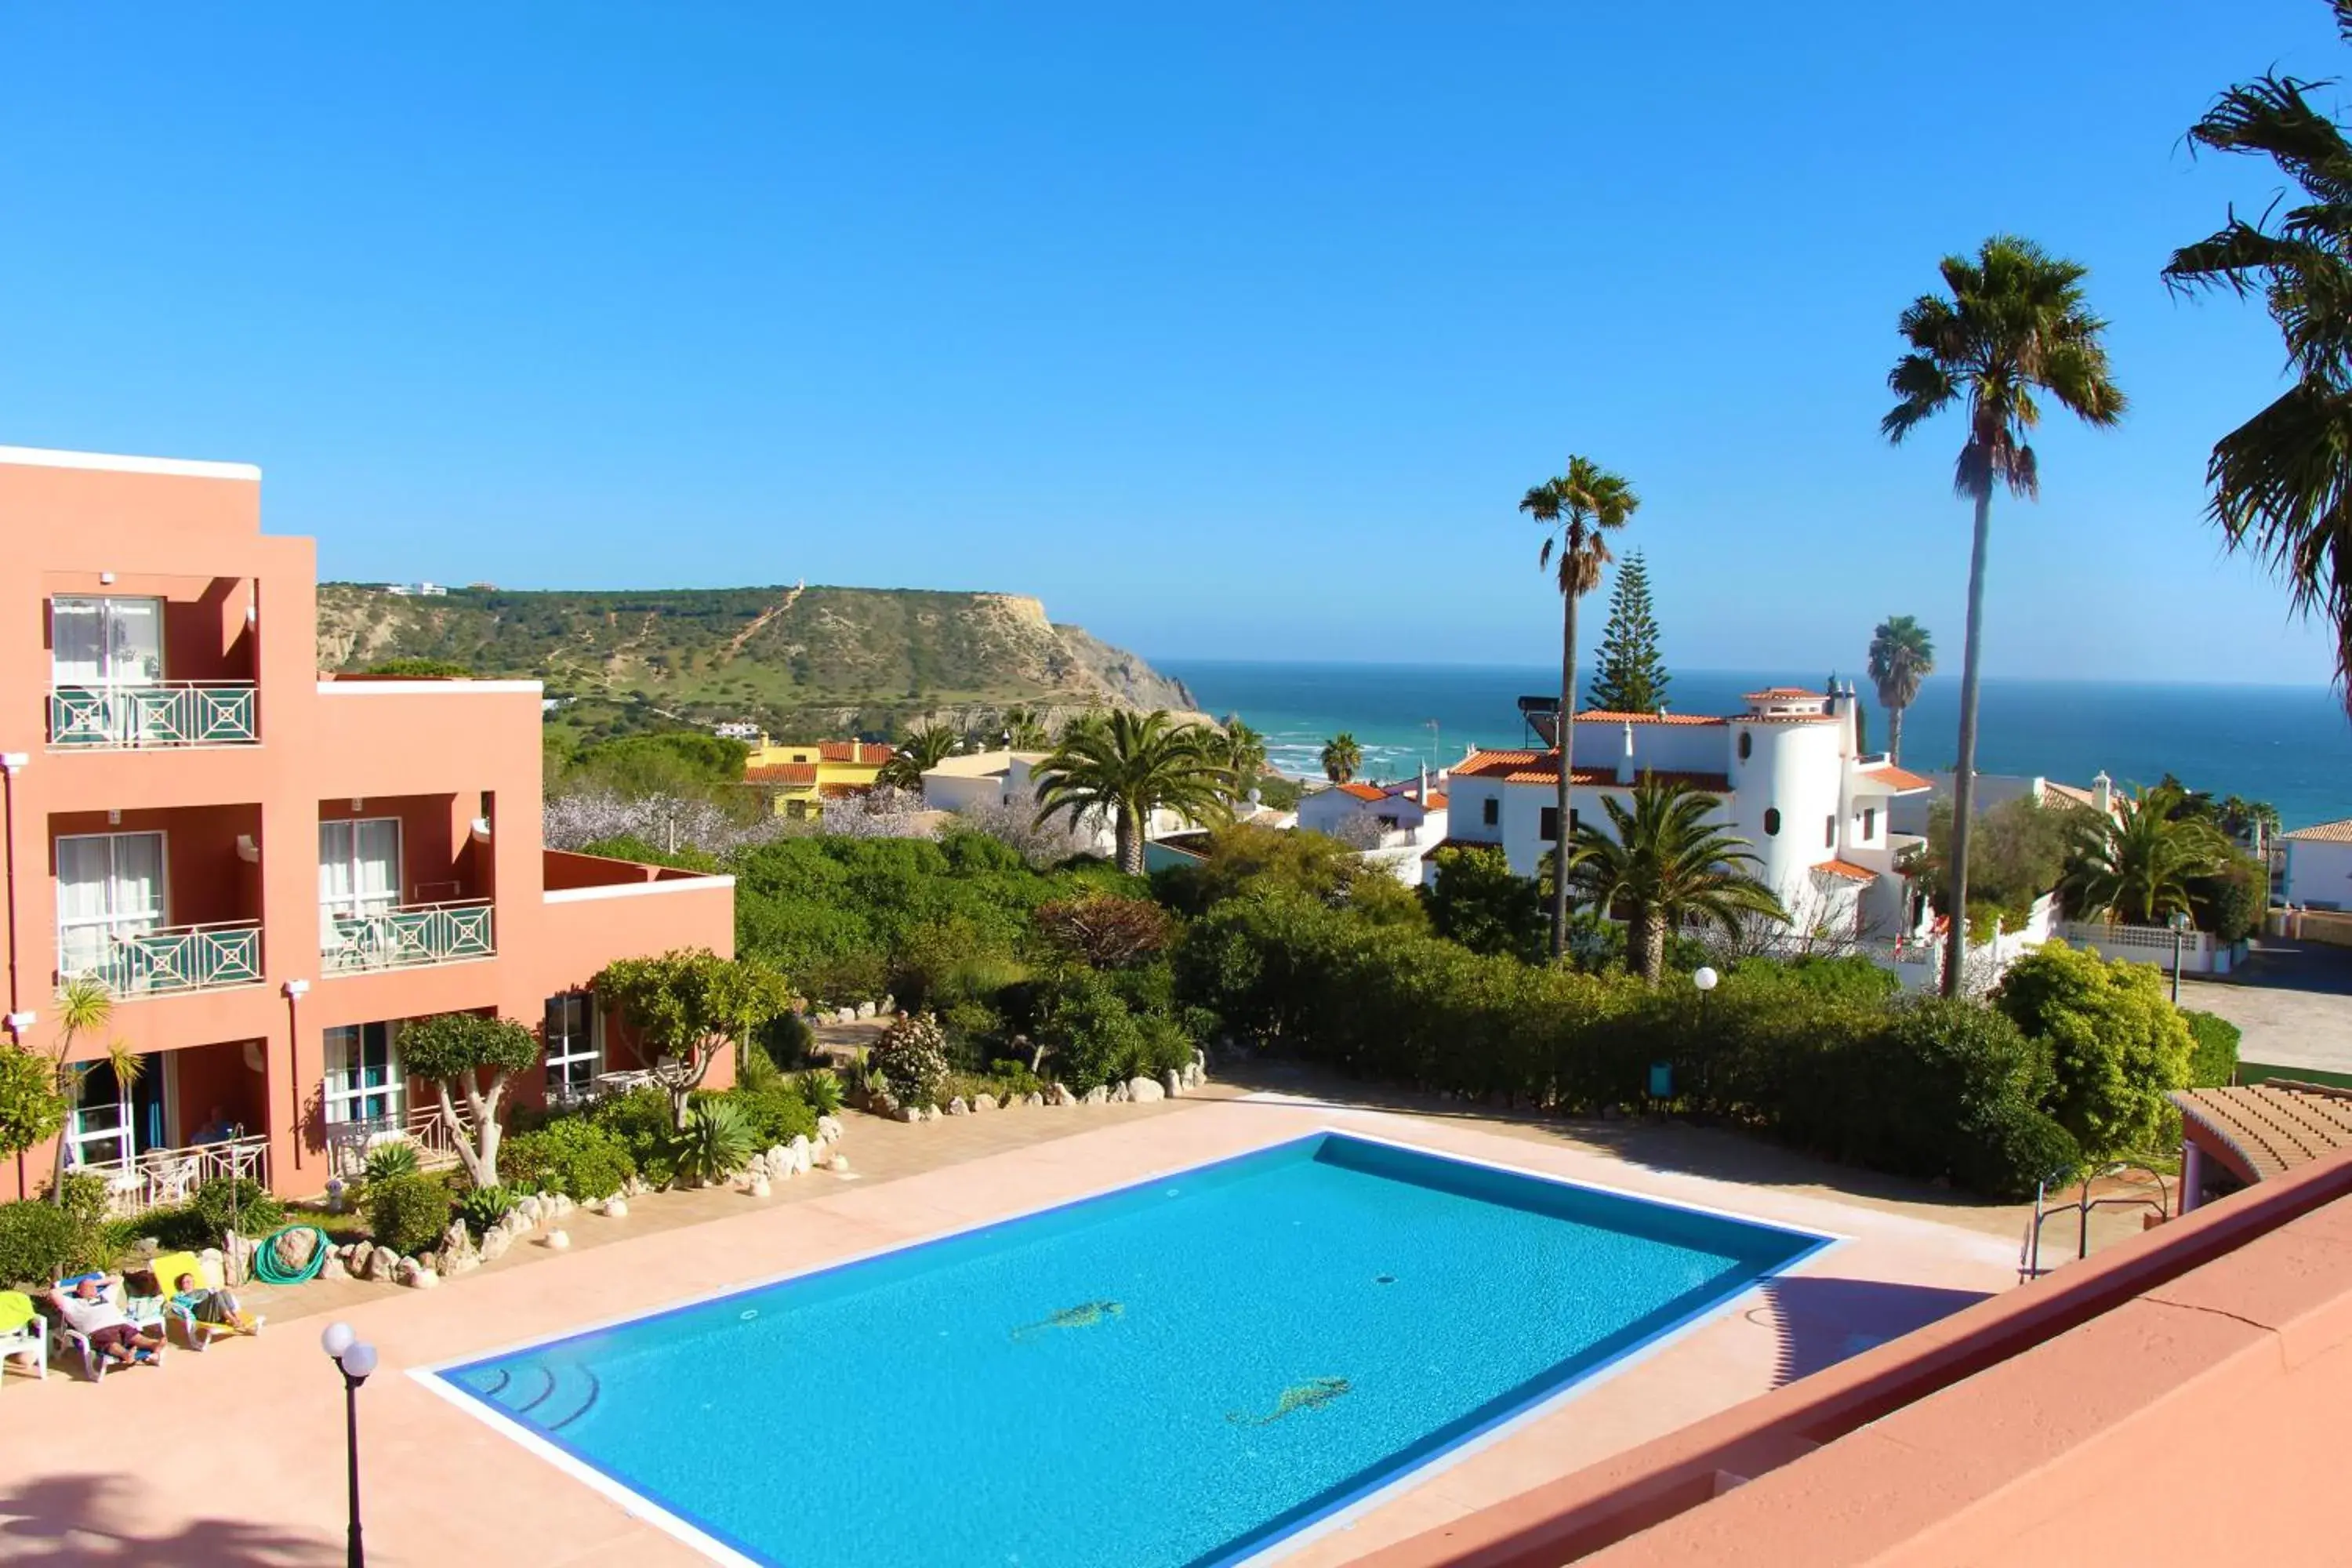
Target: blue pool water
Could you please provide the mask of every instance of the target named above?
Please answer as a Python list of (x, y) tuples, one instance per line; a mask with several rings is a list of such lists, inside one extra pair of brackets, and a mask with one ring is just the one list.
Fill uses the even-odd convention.
[(1236, 1560), (1622, 1356), (1822, 1245), (1822, 1237), (1496, 1170), (1337, 1134), (1320, 1134), (1093, 1199), (441, 1372), (455, 1387), (753, 1561), (816, 1568), (929, 1568), (940, 1564), (1153, 1568)]

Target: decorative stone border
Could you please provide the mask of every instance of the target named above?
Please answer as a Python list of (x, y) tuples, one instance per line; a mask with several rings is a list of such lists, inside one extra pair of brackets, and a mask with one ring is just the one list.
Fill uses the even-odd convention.
[(1081, 1096), (1056, 1080), (1041, 1092), (1033, 1092), (1017, 1100), (1010, 1097), (1000, 1102), (992, 1095), (982, 1093), (968, 1103), (959, 1095), (943, 1107), (896, 1106), (872, 1111), (904, 1123), (919, 1123), (1021, 1106), (1057, 1107), (1160, 1101), (1199, 1089), (1207, 1080), (1206, 1056), (1196, 1048), (1193, 1060), (1181, 1071), (1170, 1069), (1158, 1079), (1139, 1076), (1115, 1085), (1097, 1085)]

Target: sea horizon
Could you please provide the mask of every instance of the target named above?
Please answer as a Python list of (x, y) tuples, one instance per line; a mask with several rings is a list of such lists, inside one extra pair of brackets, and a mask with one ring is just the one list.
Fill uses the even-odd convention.
[[(2232, 681), (2094, 680), (2048, 677), (1986, 676), (1981, 684), (1978, 767), (1980, 773), (2036, 775), (2084, 786), (2103, 770), (2119, 786), (2152, 784), (2169, 773), (2192, 788), (2272, 803), (2289, 829), (2352, 816), (2352, 725), (2331, 685)], [(1457, 763), (1468, 748), (1530, 744), (1516, 700), (1557, 692), (1558, 666), (1456, 661), (1263, 660), (1155, 658), (1152, 668), (1184, 682), (1204, 711), (1237, 715), (1265, 734), (1272, 765), (1293, 776), (1319, 776), (1322, 742), (1344, 729), (1363, 747), (1366, 776), (1394, 778)], [(1817, 688), (1831, 675), (1853, 682), (1862, 698), (1869, 747), (1886, 748), (1887, 717), (1861, 666), (1832, 671), (1673, 669), (1665, 706), (1688, 714), (1737, 712), (1743, 691), (1795, 681)], [(1958, 673), (1930, 677), (1905, 716), (1904, 763), (1920, 772), (1948, 770), (1957, 750)], [(1578, 677), (1589, 687), (1589, 663)]]

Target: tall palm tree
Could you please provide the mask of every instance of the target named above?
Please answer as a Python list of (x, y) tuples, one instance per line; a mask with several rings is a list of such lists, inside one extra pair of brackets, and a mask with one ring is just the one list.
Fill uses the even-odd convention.
[(2027, 500), (2038, 496), (2038, 458), (2028, 438), (2042, 419), (2041, 393), (2093, 426), (2114, 426), (2126, 409), (2126, 397), (2111, 376), (2103, 338), (2105, 323), (2090, 310), (2081, 285), (2087, 269), (2014, 236), (1998, 236), (1984, 242), (1976, 257), (1948, 256), (1939, 268), (1948, 293), (1923, 295), (1901, 314), (1898, 329), (1909, 347), (1887, 378), (1899, 401), (1881, 421), (1881, 433), (1897, 445), (1926, 421), (1956, 405), (1965, 406), (1968, 434), (1955, 467), (1955, 490), (1974, 503), (1974, 528), (1963, 663), (1950, 871), (1950, 921), (1944, 983), (1946, 995), (1958, 994), (1967, 947), (1968, 853), (1972, 822), (1983, 601), (1992, 494), (1999, 485)]
[[(49, 1056), (56, 1092), (66, 1100), (69, 1119), (78, 1101), (83, 1079), (97, 1065), (97, 1059), (76, 1059), (77, 1049), (85, 1038), (106, 1033), (111, 1023), (112, 994), (100, 980), (88, 975), (66, 979), (58, 989), (56, 1005), (57, 1042)], [(119, 1083), (127, 1089), (141, 1074), (142, 1059), (121, 1041), (108, 1041), (104, 1055)], [(58, 1140), (54, 1158), (51, 1195), (54, 1202), (64, 1202), (63, 1179), (67, 1170), (68, 1139), (61, 1133)]]
[(1934, 670), (1934, 650), (1930, 633), (1911, 616), (1891, 616), (1876, 627), (1868, 652), (1868, 672), (1889, 718), (1888, 753), (1892, 760), (1900, 762), (1904, 712), (1916, 699), (1921, 681)]
[(1558, 874), (1568, 850), (1577, 667), (1577, 633), (1580, 599), (1597, 586), (1602, 568), (1612, 558), (1604, 533), (1623, 527), (1641, 504), (1627, 480), (1581, 456), (1571, 456), (1567, 472), (1529, 489), (1518, 505), (1547, 530), (1539, 553), (1539, 569), (1549, 568), (1557, 553), (1559, 587), (1563, 600), (1561, 680), (1556, 733), (1559, 762), (1556, 805), (1557, 832), (1550, 918), (1549, 954), (1556, 961), (1565, 952), (1568, 910), (1568, 878)]
[(1233, 778), (1233, 791), (1236, 800), (1246, 799), (1266, 772), (1267, 750), (1264, 736), (1235, 715), (1228, 715), (1223, 723), (1223, 739), (1225, 763)]
[(1333, 736), (1323, 747), (1320, 755), (1320, 763), (1328, 778), (1336, 785), (1350, 783), (1362, 764), (1362, 750), (1350, 732), (1343, 731)]
[(893, 756), (877, 771), (877, 783), (885, 786), (920, 791), (923, 774), (954, 752), (961, 741), (956, 733), (944, 726), (933, 725), (911, 731), (897, 744)]
[(1094, 721), (1073, 724), (1055, 751), (1039, 767), (1034, 776), (1040, 825), (1057, 815), (1066, 816), (1074, 826), (1098, 813), (1108, 815), (1114, 826), (1117, 866), (1130, 876), (1143, 873), (1145, 838), (1153, 809), (1165, 806), (1203, 825), (1229, 820), (1232, 781), (1222, 737), (1207, 726), (1177, 723), (1164, 709), (1144, 715), (1121, 709)]
[(2210, 822), (2194, 815), (2175, 815), (2183, 798), (2177, 785), (2158, 785), (2116, 799), (2115, 816), (2090, 810), (2078, 811), (2067, 890), (2072, 913), (2139, 925), (2157, 925), (2190, 909), (2189, 880), (2215, 874), (2228, 863), (2231, 850), (2224, 834)]
[[(2231, 547), (2260, 555), (2284, 579), (2293, 606), (2301, 614), (2325, 614), (2334, 625), (2337, 681), (2352, 711), (2352, 148), (2342, 125), (2310, 104), (2308, 94), (2331, 84), (2266, 74), (2227, 89), (2188, 134), (2192, 148), (2268, 159), (2305, 198), (2295, 205), (2273, 205), (2254, 223), (2231, 213), (2220, 231), (2176, 251), (2163, 272), (2168, 283), (2183, 290), (2228, 289), (2242, 298), (2259, 288), (2283, 336), (2294, 382), (2270, 404), (2217, 443), (2209, 459), (2210, 512)], [(2338, 36), (2352, 43), (2352, 0), (2334, 0)]]
[(1741, 868), (1759, 861), (1744, 841), (1706, 822), (1720, 800), (1678, 781), (1663, 781), (1644, 772), (1631, 791), (1631, 810), (1611, 794), (1601, 798), (1612, 832), (1583, 823), (1574, 828), (1570, 874), (1581, 897), (1604, 910), (1623, 909), (1628, 921), (1628, 958), (1644, 981), (1654, 985), (1663, 973), (1666, 934), (1675, 926), (1694, 921), (1713, 922), (1736, 934), (1744, 917), (1759, 916), (1785, 921), (1789, 916), (1770, 889)]

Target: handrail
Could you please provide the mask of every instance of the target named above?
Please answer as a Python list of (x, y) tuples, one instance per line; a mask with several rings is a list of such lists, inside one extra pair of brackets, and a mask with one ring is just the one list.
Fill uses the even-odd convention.
[(257, 686), (253, 681), (210, 680), (53, 685), (48, 696), (48, 746), (58, 750), (162, 749), (257, 743)]
[(59, 979), (95, 977), (115, 1000), (127, 1001), (151, 996), (254, 985), (262, 984), (261, 924), (256, 920), (157, 928), (132, 933), (110, 932), (107, 951), (95, 963), (59, 968)]
[(322, 942), (321, 953), (324, 973), (331, 975), (424, 966), (492, 957), (496, 952), (492, 900), (478, 899), (435, 903), (394, 906), (379, 910), (348, 914), (328, 912), (332, 929)]
[(109, 1208), (120, 1218), (135, 1218), (155, 1209), (184, 1204), (206, 1183), (224, 1176), (246, 1178), (267, 1188), (268, 1145), (267, 1134), (254, 1134), (176, 1148), (147, 1150), (131, 1161), (79, 1167), (107, 1178)]

